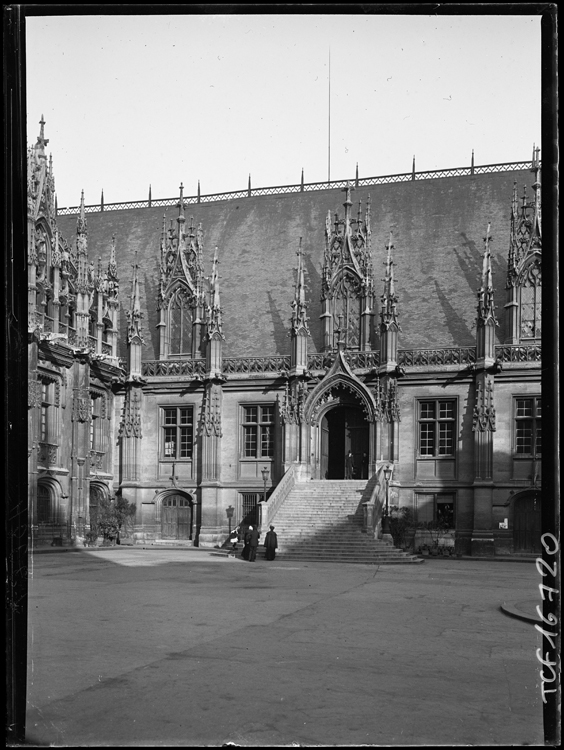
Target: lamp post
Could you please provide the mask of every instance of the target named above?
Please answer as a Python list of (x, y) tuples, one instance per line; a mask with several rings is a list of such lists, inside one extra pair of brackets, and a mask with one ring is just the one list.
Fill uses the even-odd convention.
[[(264, 467), (261, 471), (261, 472), (263, 479), (264, 486), (263, 493), (263, 500), (266, 504), (266, 483), (269, 475), (269, 471), (267, 467)], [(260, 521), (259, 517), (258, 504), (257, 505), (257, 527)]]
[(385, 535), (390, 536), (389, 509), (389, 484), (392, 472), (391, 466), (386, 466), (383, 471), (386, 484), (386, 491), (385, 508), (382, 521), (382, 534)]
[(229, 539), (231, 536), (231, 525), (234, 512), (234, 508), (230, 505), (226, 510), (229, 526)]

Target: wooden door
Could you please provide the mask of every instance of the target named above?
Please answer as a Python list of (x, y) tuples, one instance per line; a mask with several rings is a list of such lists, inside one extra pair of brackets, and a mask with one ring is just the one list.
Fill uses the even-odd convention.
[(541, 548), (540, 540), (541, 534), (541, 520), (540, 497), (537, 493), (532, 493), (515, 500), (514, 511), (514, 531), (513, 535), (514, 541), (514, 551), (518, 552), (541, 553)]
[(169, 539), (191, 539), (191, 531), (192, 511), (189, 500), (186, 496), (175, 494), (167, 497), (163, 500), (161, 520), (161, 532), (162, 538)]

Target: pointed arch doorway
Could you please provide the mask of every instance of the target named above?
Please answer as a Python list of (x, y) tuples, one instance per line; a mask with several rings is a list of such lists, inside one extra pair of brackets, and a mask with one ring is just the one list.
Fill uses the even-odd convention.
[(369, 437), (369, 427), (362, 408), (351, 405), (340, 405), (330, 409), (323, 416), (320, 423), (321, 437), (320, 467), (321, 471), (321, 478), (330, 479), (345, 479), (345, 458), (349, 450), (353, 453), (354, 479), (361, 479), (368, 478)]

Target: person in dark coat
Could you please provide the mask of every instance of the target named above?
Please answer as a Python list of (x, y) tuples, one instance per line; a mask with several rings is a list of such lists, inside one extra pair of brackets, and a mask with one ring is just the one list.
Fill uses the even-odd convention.
[(368, 455), (365, 451), (363, 454), (362, 461), (362, 478), (368, 478)]
[(354, 458), (351, 450), (349, 450), (346, 456), (345, 461), (345, 479), (354, 479)]
[(270, 524), (270, 529), (265, 536), (265, 540), (264, 545), (266, 549), (265, 556), (267, 560), (274, 560), (277, 547), (277, 536), (274, 530), (274, 526)]
[(254, 529), (251, 525), (249, 528), (249, 532), (247, 536), (248, 540), (249, 552), (249, 561), (255, 561), (259, 540), (260, 535), (258, 529)]
[(242, 556), (245, 560), (249, 560), (250, 550), (249, 541), (250, 543), (250, 534), (252, 530), (252, 526), (250, 526), (244, 536), (243, 540), (244, 544), (242, 552)]

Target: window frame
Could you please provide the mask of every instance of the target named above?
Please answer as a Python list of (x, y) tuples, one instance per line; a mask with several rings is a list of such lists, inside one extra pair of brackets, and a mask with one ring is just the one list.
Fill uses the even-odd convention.
[[(512, 429), (513, 435), (513, 457), (519, 459), (542, 459), (542, 396), (539, 394), (531, 395), (528, 394), (524, 395), (513, 395)], [(532, 450), (528, 452), (518, 450), (519, 444), (518, 424), (522, 424), (527, 421), (531, 422), (531, 434), (530, 441)], [(531, 415), (518, 415), (518, 405), (519, 401), (525, 402), (530, 401), (533, 405)], [(540, 450), (538, 450), (537, 435), (539, 438), (540, 446)]]
[[(240, 404), (240, 460), (274, 462), (275, 450), (276, 407), (274, 402), (249, 402)], [(255, 448), (254, 453), (248, 453), (248, 444), (247, 437), (253, 434), (251, 430), (255, 430), (255, 437), (254, 442)], [(246, 419), (247, 409), (253, 409), (257, 409), (257, 419)], [(267, 420), (262, 418), (263, 412), (266, 408), (271, 409), (271, 418)], [(263, 452), (264, 439), (265, 438), (269, 447), (266, 453)]]
[[(416, 404), (417, 442), (416, 448), (417, 452), (417, 459), (428, 460), (452, 460), (457, 458), (458, 412), (458, 400), (455, 398), (427, 397), (417, 399)], [(452, 452), (448, 453), (440, 453), (441, 447), (441, 425), (452, 425), (452, 433), (450, 437), (452, 445)], [(422, 429), (423, 425), (433, 425), (432, 440), (433, 440), (432, 453), (424, 453), (422, 450), (423, 434)], [(434, 403), (434, 413), (433, 417), (422, 417), (422, 407), (424, 403)], [(446, 404), (447, 403), (452, 405), (452, 417), (440, 417), (440, 403)]]
[[(159, 407), (159, 433), (160, 437), (159, 454), (159, 460), (163, 462), (176, 462), (189, 463), (193, 461), (196, 446), (194, 417), (195, 411), (193, 404), (161, 404)], [(183, 443), (182, 430), (190, 427), (189, 455), (185, 456), (180, 455)], [(176, 411), (175, 422), (166, 422), (166, 411)], [(181, 410), (186, 410), (190, 412), (189, 421), (181, 422)], [(175, 429), (175, 441), (167, 440), (167, 430)], [(167, 445), (173, 442), (175, 447), (174, 454), (167, 454)]]
[(90, 451), (94, 451), (98, 453), (105, 453), (103, 427), (103, 410), (102, 399), (106, 398), (104, 393), (91, 390), (89, 394), (91, 403), (89, 444), (90, 442)]
[[(168, 356), (175, 358), (192, 358), (194, 349), (194, 332), (195, 312), (193, 302), (190, 296), (189, 290), (179, 286), (172, 294), (168, 304), (167, 315), (168, 341)], [(175, 351), (173, 344), (178, 342), (178, 350), (182, 350), (184, 345), (188, 346), (187, 351)], [(180, 331), (180, 337), (174, 335), (178, 324)], [(177, 325), (174, 321), (175, 314), (178, 314), (180, 319)]]
[(438, 516), (437, 512), (439, 504), (448, 504), (444, 501), (439, 499), (448, 497), (452, 499), (452, 526), (449, 525), (448, 529), (456, 529), (457, 511), (457, 503), (456, 492), (440, 491), (436, 492), (428, 491), (416, 491), (414, 494), (414, 513), (417, 524), (422, 521), (419, 518), (419, 504), (418, 500), (419, 496), (432, 496), (433, 500), (433, 511), (431, 523), (435, 524), (438, 520)]

